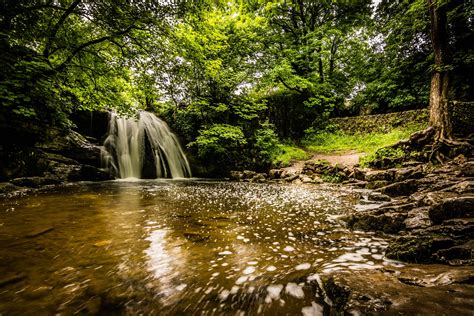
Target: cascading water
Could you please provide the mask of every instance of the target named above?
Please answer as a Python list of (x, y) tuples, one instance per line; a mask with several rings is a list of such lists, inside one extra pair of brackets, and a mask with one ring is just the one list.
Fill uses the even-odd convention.
[(151, 113), (142, 110), (138, 114), (138, 119), (130, 118), (122, 118), (113, 113), (110, 116), (108, 135), (104, 143), (103, 159), (106, 165), (113, 172), (121, 178), (142, 178), (142, 173), (145, 166), (149, 159), (153, 156), (156, 178), (183, 178), (192, 176), (189, 164), (176, 136), (171, 131), (166, 123)]

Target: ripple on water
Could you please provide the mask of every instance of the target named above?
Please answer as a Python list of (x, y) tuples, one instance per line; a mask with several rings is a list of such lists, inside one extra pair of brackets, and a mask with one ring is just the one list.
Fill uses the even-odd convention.
[[(327, 188), (217, 182), (163, 181), (137, 181), (133, 182), (113, 182), (106, 184), (85, 184), (68, 187), (61, 191), (4, 202), (4, 210), (0, 215), (1, 230), (11, 229), (0, 235), (0, 254), (10, 260), (6, 269), (0, 268), (2, 275), (25, 271), (35, 276), (27, 286), (39, 288), (45, 284), (60, 284), (64, 278), (68, 284), (87, 284), (93, 279), (94, 290), (66, 291), (51, 290), (51, 295), (64, 302), (62, 309), (71, 313), (79, 313), (92, 293), (121, 306), (127, 306), (127, 311), (187, 314), (236, 312), (241, 309), (250, 312), (321, 315), (325, 301), (319, 296), (318, 287), (308, 284), (320, 284), (319, 273), (336, 270), (371, 269), (400, 263), (385, 260), (382, 255), (388, 243), (377, 236), (361, 232), (351, 232), (341, 227), (337, 218), (352, 208), (354, 202), (336, 188)], [(0, 295), (0, 310), (27, 312), (39, 305), (49, 306), (46, 298), (22, 299), (16, 293), (26, 286), (22, 282), (7, 286)], [(36, 228), (31, 225), (55, 228), (36, 240), (24, 237)], [(69, 272), (51, 274), (51, 271), (62, 271), (67, 267), (74, 268)], [(46, 307), (46, 313), (60, 312), (51, 307)], [(22, 240), (14, 250), (9, 244)], [(14, 206), (16, 216), (11, 216)]]

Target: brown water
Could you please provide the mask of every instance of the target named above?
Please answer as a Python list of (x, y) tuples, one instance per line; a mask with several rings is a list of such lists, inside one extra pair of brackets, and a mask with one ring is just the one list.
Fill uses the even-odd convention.
[(328, 310), (319, 286), (319, 274), (329, 271), (371, 269), (397, 263), (382, 259), (387, 242), (373, 234), (347, 231), (338, 223), (337, 216), (345, 213), (358, 202), (358, 197), (341, 188), (196, 181), (157, 181), (117, 182), (79, 184), (1, 201), (0, 218), (0, 315), (49, 314), (146, 314), (211, 315), (260, 314), (319, 315)]

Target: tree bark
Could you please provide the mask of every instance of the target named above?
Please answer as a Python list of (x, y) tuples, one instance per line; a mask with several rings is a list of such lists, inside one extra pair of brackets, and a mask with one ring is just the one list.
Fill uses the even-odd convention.
[(449, 73), (448, 66), (450, 62), (450, 57), (448, 43), (446, 5), (437, 5), (435, 0), (428, 0), (431, 24), (431, 37), (434, 55), (434, 66), (431, 79), (430, 96), (430, 116), (429, 125), (436, 130), (435, 141), (452, 140), (452, 126), (450, 114), (450, 110), (448, 101), (449, 83)]

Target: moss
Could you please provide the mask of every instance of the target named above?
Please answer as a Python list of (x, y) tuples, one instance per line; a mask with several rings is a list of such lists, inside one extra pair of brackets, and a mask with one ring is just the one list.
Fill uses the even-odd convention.
[(280, 144), (278, 147), (279, 153), (274, 159), (272, 163), (275, 166), (285, 167), (290, 165), (292, 161), (297, 160), (304, 160), (309, 159), (311, 155), (304, 150), (294, 145), (288, 144)]
[(388, 147), (384, 148), (380, 148), (375, 152), (371, 154), (361, 158), (360, 162), (361, 166), (365, 167), (388, 168), (399, 167), (401, 163), (408, 155), (403, 150), (399, 148), (395, 149)]
[(414, 263), (432, 263), (436, 261), (434, 253), (441, 249), (452, 247), (454, 244), (453, 240), (444, 236), (431, 235), (433, 236), (413, 236), (401, 237), (390, 243), (386, 251), (386, 257), (389, 258)]

